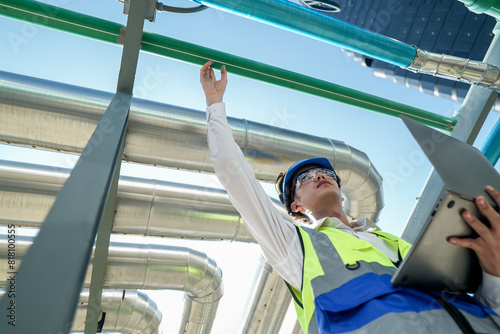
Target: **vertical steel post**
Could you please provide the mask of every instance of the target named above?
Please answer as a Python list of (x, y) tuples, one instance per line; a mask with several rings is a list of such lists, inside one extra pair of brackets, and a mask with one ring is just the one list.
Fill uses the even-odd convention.
[[(13, 322), (0, 321), (0, 332), (25, 334), (34, 333), (69, 333), (87, 269), (97, 230), (104, 212), (105, 202), (109, 195), (110, 187), (121, 159), (120, 145), (124, 139), (131, 99), (131, 94), (117, 93), (99, 123), (71, 174), (59, 194), (53, 206), (41, 228), (33, 244), (24, 257), (22, 264), (18, 269), (13, 262), (10, 275), (10, 286), (0, 303), (1, 314), (4, 321), (10, 315)], [(15, 243), (12, 252), (15, 259)]]
[[(34, 242), (23, 259), (22, 265), (18, 269), (15, 263), (15, 242), (12, 248), (12, 262), (9, 280), (10, 286), (0, 302), (0, 307), (5, 314), (3, 318), (11, 321), (0, 321), (0, 333), (69, 333), (98, 229), (103, 219), (108, 223), (99, 230), (103, 235), (98, 238), (99, 242), (94, 265), (98, 264), (98, 269), (94, 268), (93, 277), (96, 281), (89, 297), (94, 308), (100, 307), (103, 275), (115, 202), (116, 191), (131, 100), (136, 67), (140, 48), (145, 11), (147, 0), (133, 0), (129, 19), (130, 27), (126, 39), (128, 46), (124, 48), (117, 92), (95, 130), (70, 176), (61, 190)], [(98, 318), (89, 313), (87, 317), (88, 323), (85, 332), (96, 332)]]
[[(92, 334), (96, 333), (98, 324), (98, 316), (100, 312), (105, 269), (107, 261), (110, 237), (115, 208), (119, 173), (119, 164), (112, 183), (109, 197), (106, 202), (106, 206), (104, 216), (98, 231), (94, 256), (91, 283), (89, 293), (88, 304), (84, 334)], [(120, 70), (118, 78), (117, 89), (118, 93), (123, 94), (127, 94), (131, 99), (140, 50), (143, 30), (147, 7), (148, 2), (156, 0), (130, 0), (124, 45), (122, 53)], [(119, 143), (120, 157), (122, 156), (124, 145), (124, 139)]]

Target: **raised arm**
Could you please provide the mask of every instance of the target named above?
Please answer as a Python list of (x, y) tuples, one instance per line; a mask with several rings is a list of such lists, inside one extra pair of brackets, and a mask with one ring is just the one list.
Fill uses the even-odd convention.
[(258, 242), (266, 258), (276, 271), (293, 286), (300, 288), (302, 277), (302, 263), (303, 257), (299, 240), (294, 226), (280, 215), (265, 192), (239, 147), (234, 140), (233, 135), (228, 123), (222, 98), (227, 84), (227, 75), (224, 65), (222, 68), (220, 81), (216, 79), (213, 71), (210, 67), (213, 61), (209, 61), (201, 68), (200, 79), (207, 101), (207, 136), (211, 159), (213, 163), (217, 177), (228, 192), (229, 199), (240, 214), (246, 226)]

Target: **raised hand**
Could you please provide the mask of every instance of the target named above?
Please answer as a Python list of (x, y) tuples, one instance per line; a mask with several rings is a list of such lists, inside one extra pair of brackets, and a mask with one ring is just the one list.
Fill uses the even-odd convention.
[(200, 71), (200, 81), (206, 97), (207, 105), (210, 105), (215, 103), (222, 102), (225, 91), (227, 84), (227, 72), (224, 64), (221, 69), (221, 79), (216, 81), (214, 70), (210, 67), (213, 63), (213, 60), (209, 60), (208, 62), (204, 64)]

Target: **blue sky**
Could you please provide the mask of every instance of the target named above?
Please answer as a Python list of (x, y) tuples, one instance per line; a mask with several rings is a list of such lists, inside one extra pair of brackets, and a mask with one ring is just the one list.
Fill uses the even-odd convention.
[[(341, 141), (367, 154), (384, 179), (385, 207), (378, 222), (381, 228), (396, 235), (400, 234), (430, 171), (430, 165), (402, 122), (398, 119), (233, 75), (229, 72), (229, 84), (225, 97), (228, 115)], [(455, 102), (423, 94), (374, 75), (337, 47), (244, 18), (213, 9), (193, 14), (157, 13), (156, 23), (145, 22), (145, 30), (297, 72), (443, 115), (451, 116), (461, 106)], [(4, 33), (0, 37), (0, 70), (111, 92), (115, 92), (122, 48), (116, 46), (6, 18), (0, 16), (0, 24)], [(134, 95), (141, 98), (201, 110), (205, 110), (205, 101), (199, 82), (199, 67), (150, 54), (140, 53)], [(256, 265), (259, 252), (255, 246), (232, 244), (219, 245), (206, 251), (222, 267), (226, 288), (225, 301), (221, 302), (218, 314), (228, 314), (216, 320), (213, 333), (234, 333)], [(57, 6), (125, 24), (126, 16), (122, 14), (123, 5), (115, 0), (59, 0), (43, 1)], [(72, 160), (55, 153), (36, 152), (7, 145), (0, 145), (0, 158), (69, 167)], [(134, 176), (162, 178), (178, 182), (217, 185), (215, 178), (187, 173), (173, 174), (160, 167), (133, 168), (124, 165), (123, 172)], [(475, 144), (480, 147), (498, 117), (497, 112), (489, 116)], [(236, 259), (227, 253), (244, 255), (252, 265), (232, 273)], [(164, 311), (164, 321), (176, 317), (175, 310)], [(178, 0), (168, 3), (189, 6), (195, 4), (188, 1)], [(168, 295), (168, 304), (180, 303), (182, 299)], [(194, 242), (192, 247), (205, 251), (206, 243)], [(266, 189), (274, 196), (274, 185), (265, 185)], [(230, 300), (238, 300), (238, 307), (231, 307)], [(150, 83), (151, 73), (155, 73), (155, 83)], [(176, 240), (172, 244), (187, 245)], [(236, 252), (226, 252), (230, 246)]]

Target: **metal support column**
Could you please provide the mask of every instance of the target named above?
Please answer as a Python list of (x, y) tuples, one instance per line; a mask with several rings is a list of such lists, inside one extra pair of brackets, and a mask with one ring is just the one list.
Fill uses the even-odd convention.
[[(110, 195), (107, 201), (104, 216), (98, 231), (94, 256), (91, 282), (89, 294), (84, 334), (90, 334), (96, 333), (98, 325), (98, 315), (100, 314), (102, 293), (111, 232), (115, 209), (117, 188), (118, 188), (119, 168), (118, 164), (111, 186)], [(117, 87), (117, 94), (127, 94), (131, 99), (141, 44), (145, 16), (148, 2), (156, 0), (131, 0), (128, 15), (126, 32)], [(124, 138), (120, 144), (120, 157), (122, 156), (124, 145)]]
[[(69, 333), (99, 225), (103, 219), (111, 222), (125, 134), (132, 95), (131, 95), (140, 45), (144, 17), (146, 0), (134, 0), (132, 5), (137, 13), (142, 13), (142, 18), (138, 19), (139, 14), (129, 15), (129, 21), (134, 21), (132, 30), (140, 31), (128, 33), (132, 47), (123, 49), (122, 69), (118, 83), (118, 91), (101, 119), (70, 176), (61, 190), (34, 242), (23, 259), (22, 265), (17, 269), (15, 258), (15, 241), (9, 255), (12, 259), (9, 275), (9, 287), (0, 302), (5, 321), (0, 322), (0, 333)], [(106, 259), (109, 240), (109, 234), (103, 236), (97, 262), (103, 262), (102, 258)], [(97, 279), (93, 300), (98, 302), (92, 307), (100, 307), (100, 298), (103, 284)], [(97, 277), (104, 275), (104, 264), (93, 275)], [(91, 324), (97, 326), (97, 316)], [(109, 223), (106, 229), (112, 229)]]
[[(8, 316), (14, 322), (0, 321), (0, 332), (25, 334), (36, 333), (69, 333), (80, 294), (98, 227), (102, 218), (116, 168), (121, 163), (120, 146), (124, 139), (131, 99), (129, 94), (117, 93), (98, 125), (70, 176), (61, 190), (34, 242), (23, 259), (22, 265), (17, 269), (14, 262), (9, 275), (10, 286), (0, 302), (0, 307), (3, 320)], [(15, 245), (11, 256), (15, 259)]]
[[(498, 92), (476, 86), (472, 86), (469, 91), (460, 110), (460, 114), (451, 136), (468, 143), (472, 145), (487, 116), (498, 96)], [(418, 236), (424, 223), (438, 200), (445, 189), (444, 183), (436, 172), (433, 169), (408, 221), (401, 237), (412, 244)], [(498, 22), (493, 31), (495, 36), (483, 61), (496, 65), (500, 65), (500, 44), (499, 40), (500, 30), (500, 25)]]

